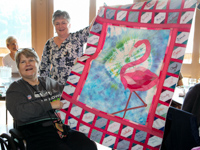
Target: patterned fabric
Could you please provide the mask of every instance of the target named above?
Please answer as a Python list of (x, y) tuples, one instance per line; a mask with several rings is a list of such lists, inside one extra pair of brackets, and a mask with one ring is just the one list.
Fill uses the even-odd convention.
[[(91, 29), (86, 48), (85, 53), (77, 62), (74, 66), (68, 78), (62, 94), (62, 100), (65, 104), (59, 113), (63, 122), (68, 125), (73, 129), (84, 133), (91, 139), (111, 148), (119, 150), (159, 150), (161, 145), (164, 131), (166, 117), (178, 79), (179, 74), (184, 56), (194, 12), (196, 5), (196, 0), (153, 0), (146, 2), (137, 2), (132, 4), (115, 6), (115, 7), (106, 6), (102, 7)], [(126, 88), (126, 83), (133, 86)], [(136, 85), (142, 85), (140, 90)]]
[[(50, 39), (49, 39), (45, 45), (43, 52), (41, 63), (39, 68), (41, 77), (42, 76), (48, 76), (62, 84), (65, 84), (66, 81), (70, 72), (75, 61), (78, 57), (82, 56), (83, 52), (83, 46), (87, 41), (87, 39), (89, 35), (89, 27), (87, 27), (75, 33), (70, 33), (70, 34), (66, 40), (61, 44), (60, 49), (54, 42), (54, 37)], [(52, 64), (52, 69), (51, 67)]]

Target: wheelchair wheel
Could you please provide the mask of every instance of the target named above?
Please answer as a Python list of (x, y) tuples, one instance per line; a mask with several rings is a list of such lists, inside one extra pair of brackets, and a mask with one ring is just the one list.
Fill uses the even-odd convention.
[(3, 133), (3, 135), (2, 133), (0, 137), (1, 149), (4, 150), (17, 150), (14, 142), (12, 138), (7, 134)]
[(7, 150), (8, 149), (8, 145), (6, 141), (1, 137), (0, 136), (0, 140), (1, 150)]

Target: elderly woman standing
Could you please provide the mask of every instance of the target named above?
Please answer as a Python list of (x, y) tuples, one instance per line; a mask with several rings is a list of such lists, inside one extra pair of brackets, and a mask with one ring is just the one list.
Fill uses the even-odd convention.
[(59, 110), (63, 107), (63, 103), (59, 100), (61, 96), (64, 86), (56, 81), (48, 77), (38, 77), (39, 58), (36, 52), (32, 49), (24, 48), (26, 49), (19, 50), (16, 54), (16, 61), (19, 72), (22, 78), (17, 81), (12, 83), (8, 89), (6, 93), (6, 106), (12, 116), (17, 124), (18, 128), (24, 136), (26, 141), (27, 150), (85, 150), (97, 150), (95, 143), (85, 136), (84, 134), (77, 131), (73, 131), (68, 128), (71, 134), (67, 134), (67, 137), (60, 137), (57, 131), (58, 131), (54, 122), (60, 118), (55, 114), (55, 109)]
[(14, 36), (9, 36), (6, 40), (6, 45), (10, 52), (10, 53), (3, 57), (2, 61), (4, 66), (7, 66), (12, 68), (12, 73), (18, 73), (18, 71), (15, 60), (15, 53), (16, 53), (18, 49), (18, 45), (17, 40)]
[(65, 11), (58, 10), (53, 14), (52, 21), (58, 36), (50, 38), (46, 43), (43, 52), (41, 63), (39, 68), (41, 77), (42, 76), (48, 76), (62, 84), (65, 85), (67, 79), (69, 74), (71, 71), (73, 65), (78, 57), (82, 56), (83, 52), (83, 46), (87, 41), (88, 35), (89, 37), (89, 32), (90, 28), (88, 27), (85, 28), (77, 32), (73, 33), (69, 32), (71, 24), (70, 23), (70, 18), (69, 14)]

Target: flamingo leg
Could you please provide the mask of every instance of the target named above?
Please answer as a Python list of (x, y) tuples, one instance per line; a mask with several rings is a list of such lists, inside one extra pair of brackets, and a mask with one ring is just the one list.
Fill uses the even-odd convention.
[[(126, 112), (133, 109), (137, 109), (140, 108), (148, 106), (147, 105), (138, 94), (134, 91), (133, 91), (136, 95), (142, 102), (144, 105), (130, 108), (126, 109), (123, 110), (126, 111)], [(123, 116), (123, 118), (124, 118), (124, 117)]]
[[(121, 110), (122, 111), (118, 111), (114, 113), (111, 114), (115, 114), (125, 111), (126, 112), (128, 106), (132, 93), (133, 92), (130, 92), (128, 100), (126, 104), (125, 109)], [(125, 115), (124, 113), (123, 117), (123, 119)]]
[(123, 118), (124, 118), (127, 111), (127, 108), (132, 94), (132, 92), (130, 92), (129, 96), (125, 109), (124, 108), (124, 113)]
[(124, 108), (123, 110), (112, 113), (110, 114), (114, 114), (112, 115), (125, 111), (125, 110)]
[(147, 105), (138, 94), (134, 91), (133, 91), (136, 95), (142, 102), (144, 105), (145, 108)]
[(138, 94), (134, 91), (133, 91), (136, 95), (142, 102), (144, 105), (130, 108), (127, 109), (129, 103), (132, 93), (132, 91), (130, 94), (127, 102), (126, 105), (125, 109), (121, 110), (122, 111), (118, 111), (116, 112), (111, 114), (116, 114), (122, 112), (124, 112), (123, 118), (124, 118), (127, 111), (129, 110), (136, 109), (144, 107), (148, 106), (147, 105)]

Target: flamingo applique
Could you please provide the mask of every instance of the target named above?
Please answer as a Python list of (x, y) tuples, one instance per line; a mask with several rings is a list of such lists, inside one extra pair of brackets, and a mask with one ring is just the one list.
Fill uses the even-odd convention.
[[(142, 44), (145, 44), (146, 46), (146, 51), (144, 55), (139, 59), (135, 61), (129, 63), (123, 66), (120, 71), (120, 75), (121, 81), (124, 86), (125, 89), (129, 88), (128, 89), (130, 90), (130, 94), (126, 105), (124, 109), (120, 111), (111, 114), (116, 114), (124, 111), (124, 113), (123, 118), (124, 118), (127, 111), (130, 110), (139, 108), (144, 107), (148, 106), (147, 105), (142, 99), (135, 91), (145, 91), (151, 88), (157, 84), (158, 80), (158, 76), (154, 73), (152, 72), (148, 69), (140, 66), (140, 67), (135, 68), (128, 70), (127, 69), (131, 67), (135, 66), (144, 62), (149, 56), (151, 51), (151, 47), (150, 42), (146, 39), (138, 41), (137, 41), (134, 46), (129, 53), (129, 57), (131, 57), (132, 52), (139, 46)], [(132, 92), (134, 92), (144, 105), (140, 106), (133, 107), (131, 108), (127, 108), (132, 94)]]

